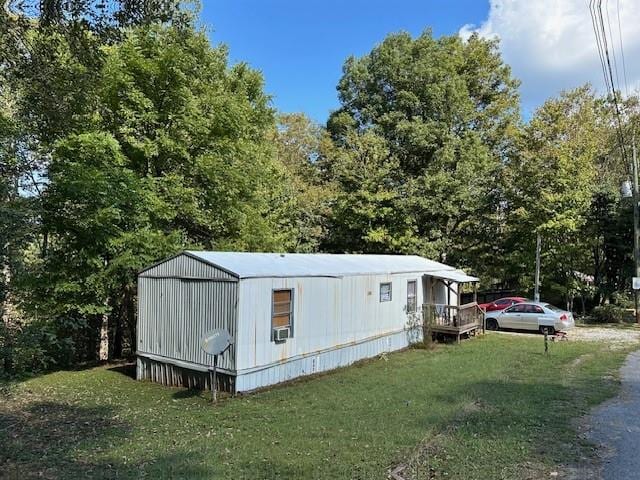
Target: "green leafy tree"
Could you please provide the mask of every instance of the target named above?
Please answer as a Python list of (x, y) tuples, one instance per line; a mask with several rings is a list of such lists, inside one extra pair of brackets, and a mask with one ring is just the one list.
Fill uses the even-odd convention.
[(153, 221), (167, 230), (179, 229), (192, 241), (207, 247), (231, 246), (245, 233), (256, 240), (247, 248), (259, 248), (269, 234), (258, 231), (265, 225), (255, 219), (269, 210), (268, 206), (258, 194), (268, 180), (262, 174), (271, 167), (272, 148), (267, 137), (274, 124), (274, 115), (264, 91), (261, 75), (244, 64), (227, 68), (227, 50), (223, 47), (212, 48), (204, 33), (156, 26), (137, 30), (120, 43), (105, 49), (105, 64), (100, 76), (97, 127), (112, 133), (119, 143), (131, 169), (147, 180), (148, 186), (155, 194), (157, 214)]
[(400, 251), (413, 251), (417, 248), (413, 220), (406, 210), (402, 191), (399, 187), (398, 161), (390, 157), (386, 142), (372, 131), (361, 133), (351, 132), (343, 138), (341, 146), (330, 153), (327, 175), (335, 185), (337, 193), (330, 219), (329, 237), (325, 240), (325, 247), (332, 251), (363, 253), (394, 253)]
[(595, 191), (582, 232), (583, 237), (587, 239), (590, 250), (588, 259), (592, 262), (595, 290), (594, 305), (600, 305), (612, 298), (615, 293), (628, 290), (629, 282), (633, 272), (633, 228), (632, 221), (633, 215), (631, 199), (620, 199), (616, 191), (602, 190)]
[(535, 262), (536, 235), (540, 233), (543, 243), (543, 284), (555, 290), (555, 297), (569, 295), (574, 272), (589, 268), (587, 264), (589, 245), (580, 235), (587, 218), (587, 214), (596, 190), (599, 159), (603, 156), (609, 130), (603, 102), (597, 99), (590, 88), (586, 86), (562, 94), (557, 98), (548, 100), (536, 112), (524, 130), (520, 155), (513, 157), (506, 168), (508, 209), (507, 216), (511, 273), (518, 283), (526, 288), (532, 285), (532, 267)]
[(280, 206), (277, 212), (279, 230), (285, 233), (282, 242), (285, 250), (300, 252), (317, 252), (328, 233), (328, 221), (334, 196), (333, 185), (324, 181), (321, 159), (332, 146), (326, 131), (303, 114), (283, 114), (278, 117), (278, 125), (275, 133), (277, 176), (273, 195), (277, 196), (272, 204)]
[(73, 340), (70, 344), (70, 358), (77, 356), (91, 359), (97, 347), (96, 328), (108, 328), (108, 315), (111, 311), (114, 291), (117, 286), (110, 271), (116, 254), (114, 244), (126, 231), (135, 229), (138, 218), (136, 210), (141, 204), (141, 193), (135, 174), (126, 167), (126, 160), (114, 138), (105, 133), (89, 133), (67, 137), (58, 143), (53, 153), (47, 190), (43, 200), (43, 223), (47, 228), (51, 239), (47, 253), (35, 266), (35, 275), (27, 299), (33, 309), (38, 308), (52, 319), (60, 337)]
[[(380, 249), (356, 242), (357, 248), (420, 254), (471, 266), (477, 271), (484, 270), (477, 251), (487, 251), (499, 241), (498, 208), (502, 192), (499, 172), (502, 164), (514, 148), (513, 138), (519, 122), (517, 84), (499, 55), (496, 43), (473, 36), (465, 41), (456, 36), (435, 38), (427, 31), (415, 39), (405, 33), (390, 35), (367, 55), (346, 60), (338, 89), (342, 107), (329, 118), (328, 127), (339, 149), (354, 153), (336, 156), (333, 162), (348, 162), (359, 155), (355, 151), (363, 142), (367, 150), (370, 138), (378, 139), (377, 165), (385, 165), (385, 178), (377, 182), (385, 187), (379, 191), (386, 205), (381, 222), (352, 223), (353, 231), (364, 229), (357, 237), (379, 240)], [(352, 250), (347, 237), (333, 240), (332, 249)], [(364, 133), (368, 135), (362, 142), (353, 140)], [(350, 224), (351, 220), (346, 216), (341, 224)], [(371, 191), (370, 187), (362, 185), (360, 190)], [(380, 197), (370, 205), (375, 209)], [(384, 226), (389, 219), (394, 225)]]
[[(270, 139), (276, 123), (260, 74), (242, 63), (229, 68), (226, 47), (211, 47), (203, 31), (154, 23), (130, 29), (122, 39), (109, 43), (96, 40), (99, 61), (88, 68), (75, 54), (69, 38), (54, 30), (33, 31), (33, 38), (55, 46), (46, 84), (14, 82), (18, 97), (18, 118), (24, 118), (20, 149), (39, 162), (31, 169), (40, 180), (42, 210), (36, 223), (42, 237), (19, 280), (21, 307), (33, 317), (48, 318), (56, 336), (68, 340), (63, 353), (69, 359), (93, 358), (99, 347), (98, 339), (109, 337), (111, 356), (120, 356), (123, 346), (135, 339), (135, 277), (140, 268), (185, 247), (266, 250), (282, 249), (289, 232), (280, 226), (282, 206), (276, 192), (279, 165), (274, 160), (275, 150)], [(54, 101), (59, 95), (72, 96), (75, 103), (58, 108)], [(84, 32), (89, 39), (99, 38), (93, 31)], [(77, 98), (74, 88), (86, 89)], [(44, 102), (28, 102), (42, 97)]]
[(12, 348), (12, 340), (20, 329), (20, 319), (17, 314), (14, 280), (24, 269), (25, 264), (23, 252), (34, 239), (37, 232), (36, 220), (39, 209), (37, 190), (33, 188), (34, 180), (31, 176), (30, 159), (28, 155), (19, 149), (21, 132), (20, 125), (15, 116), (15, 107), (8, 90), (0, 92), (0, 370), (11, 371), (13, 367), (13, 361), (10, 352)]

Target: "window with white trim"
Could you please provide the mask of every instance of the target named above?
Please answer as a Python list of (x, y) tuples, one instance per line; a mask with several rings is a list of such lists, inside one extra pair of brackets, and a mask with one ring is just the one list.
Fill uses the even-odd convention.
[[(293, 333), (293, 289), (278, 289), (272, 291), (272, 315), (271, 319), (272, 333), (279, 329), (289, 329), (289, 339)], [(276, 338), (273, 334), (271, 338)]]
[(407, 283), (407, 313), (415, 313), (417, 309), (417, 280), (409, 280)]
[(392, 300), (392, 283), (388, 282), (389, 283), (381, 283), (380, 286), (380, 294), (379, 301), (382, 302), (388, 302)]

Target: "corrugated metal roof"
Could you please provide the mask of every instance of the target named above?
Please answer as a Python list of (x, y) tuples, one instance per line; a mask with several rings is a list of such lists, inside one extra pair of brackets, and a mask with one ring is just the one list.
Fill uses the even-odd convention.
[(418, 256), (412, 255), (331, 254), (305, 254), (201, 251), (187, 251), (186, 254), (235, 274), (240, 278), (275, 277), (326, 276), (334, 277), (373, 274), (412, 273), (426, 273), (437, 272), (437, 277), (466, 282), (479, 280), (453, 267)]
[(440, 271), (430, 272), (428, 274), (433, 277), (442, 279), (449, 280), (460, 283), (471, 282), (475, 282), (479, 281), (479, 278), (468, 275), (463, 271), (458, 269), (452, 270), (444, 270)]

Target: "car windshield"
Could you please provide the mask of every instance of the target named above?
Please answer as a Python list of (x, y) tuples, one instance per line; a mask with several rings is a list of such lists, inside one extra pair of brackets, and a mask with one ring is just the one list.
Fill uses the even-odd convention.
[(563, 310), (553, 305), (549, 304), (545, 304), (544, 306), (549, 309), (556, 312), (560, 312), (563, 311)]

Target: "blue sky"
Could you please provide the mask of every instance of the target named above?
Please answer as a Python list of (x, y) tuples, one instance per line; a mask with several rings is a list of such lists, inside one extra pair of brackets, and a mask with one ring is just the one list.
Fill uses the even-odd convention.
[[(513, 75), (522, 81), (520, 90), (524, 119), (530, 118), (533, 112), (545, 99), (588, 82), (598, 91), (604, 91), (602, 74), (587, 0), (251, 0), (202, 0), (202, 22), (209, 28), (212, 44), (224, 43), (229, 46), (231, 62), (245, 61), (263, 72), (267, 90), (273, 97), (274, 107), (285, 112), (304, 112), (320, 123), (324, 123), (330, 111), (338, 106), (336, 87), (344, 60), (350, 55), (360, 56), (367, 53), (389, 33), (404, 30), (416, 36), (430, 26), (436, 36), (460, 33), (463, 37), (474, 31), (487, 38), (499, 38), (503, 60), (512, 67)], [(624, 43), (628, 84), (624, 90), (629, 92), (640, 91), (640, 63), (633, 60), (640, 57), (640, 0), (617, 0), (604, 3), (613, 22), (611, 45), (620, 54)]]
[(304, 112), (320, 123), (324, 123), (330, 111), (338, 106), (336, 87), (344, 60), (350, 55), (360, 56), (368, 52), (389, 33), (404, 30), (416, 35), (431, 26), (435, 35), (454, 34), (465, 24), (480, 24), (488, 16), (489, 4), (484, 0), (449, 1), (445, 0), (398, 0), (392, 1), (370, 0), (203, 0), (201, 19), (209, 30), (212, 44), (225, 43), (229, 46), (231, 62), (245, 61), (264, 74), (267, 92), (273, 95), (274, 107), (283, 112)]

